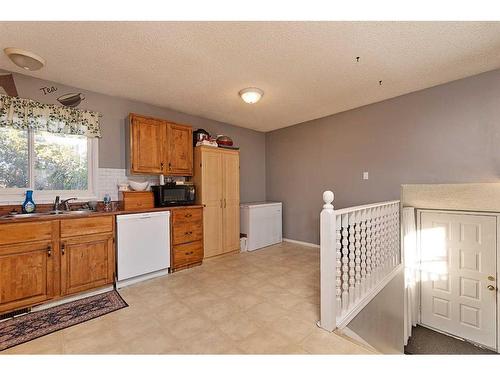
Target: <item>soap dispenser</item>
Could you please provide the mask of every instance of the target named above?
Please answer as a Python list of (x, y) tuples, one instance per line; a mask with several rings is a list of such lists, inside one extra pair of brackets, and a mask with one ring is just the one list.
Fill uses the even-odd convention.
[(22, 205), (22, 212), (25, 213), (32, 213), (35, 211), (36, 207), (36, 206), (33, 200), (33, 191), (31, 190), (27, 190), (26, 193), (26, 197), (24, 202)]

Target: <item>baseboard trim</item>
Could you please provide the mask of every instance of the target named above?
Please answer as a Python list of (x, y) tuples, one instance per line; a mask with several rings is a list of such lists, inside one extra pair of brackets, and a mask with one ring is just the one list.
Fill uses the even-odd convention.
[(120, 289), (128, 286), (134, 284), (151, 279), (159, 277), (168, 275), (169, 273), (168, 269), (164, 269), (162, 270), (156, 271), (143, 275), (138, 276), (123, 280), (117, 280), (116, 285), (117, 289)]
[(320, 248), (320, 246), (316, 244), (312, 243), (295, 240), (287, 238), (283, 238), (283, 241), (286, 242), (295, 243), (293, 244), (298, 244), (309, 247), (316, 248)]
[(31, 312), (41, 311), (49, 308), (61, 305), (66, 303), (93, 296), (114, 290), (113, 286), (109, 285), (98, 289), (87, 292), (85, 292), (75, 295), (58, 299), (59, 300), (52, 301), (35, 306), (31, 310)]

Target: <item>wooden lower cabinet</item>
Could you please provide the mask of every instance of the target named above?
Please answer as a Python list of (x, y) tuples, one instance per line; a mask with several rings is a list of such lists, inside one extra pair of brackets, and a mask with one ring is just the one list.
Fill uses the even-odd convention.
[(57, 279), (55, 276), (58, 263), (57, 245), (50, 241), (43, 241), (29, 243), (6, 245), (0, 246), (0, 312), (9, 311), (33, 305), (50, 299), (54, 297), (57, 284)]
[(0, 314), (35, 305), (64, 296), (89, 290), (98, 287), (113, 283), (115, 270), (114, 235), (115, 231), (113, 215), (72, 219), (0, 224)]
[(201, 208), (185, 208), (172, 210), (172, 240), (171, 263), (171, 270), (174, 272), (186, 268), (201, 264), (204, 256), (203, 235), (203, 209)]
[(114, 258), (113, 233), (108, 234), (76, 237), (66, 239), (61, 242), (61, 294), (66, 295), (80, 292), (113, 283), (114, 277), (114, 269), (115, 263)]
[(203, 245), (202, 241), (192, 242), (173, 246), (173, 252), (172, 250), (174, 269), (184, 268), (187, 266), (192, 265), (201, 264), (203, 257)]

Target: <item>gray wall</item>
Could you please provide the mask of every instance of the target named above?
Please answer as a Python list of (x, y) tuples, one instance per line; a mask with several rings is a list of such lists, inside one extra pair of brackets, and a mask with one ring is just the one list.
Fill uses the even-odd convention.
[[(240, 146), (240, 166), (241, 170), (240, 181), (241, 185), (240, 192), (242, 202), (264, 200), (266, 195), (265, 177), (265, 134), (257, 131), (246, 129), (228, 124), (182, 113), (159, 107), (138, 102), (79, 89), (19, 74), (14, 74), (15, 83), (20, 97), (28, 98), (45, 103), (58, 104), (56, 98), (64, 94), (72, 92), (82, 92), (86, 98), (78, 107), (100, 112), (103, 116), (101, 120), (102, 136), (99, 142), (99, 168), (126, 168), (125, 149), (125, 128), (127, 116), (131, 112), (153, 116), (193, 126), (193, 129), (203, 128), (211, 134), (225, 134), (231, 137), (236, 145)], [(55, 92), (44, 95), (41, 87), (53, 87), (58, 88)]]
[(404, 270), (402, 267), (391, 281), (379, 292), (375, 298), (368, 303), (353, 320), (346, 326), (353, 331), (369, 344), (380, 352), (386, 354), (401, 354), (404, 350)]
[[(426, 183), (499, 182), (500, 173), (500, 69), (323, 118), (266, 133), (266, 173), (267, 199), (284, 201), (284, 237), (319, 244), (319, 214), (322, 204), (322, 192), (328, 189), (335, 192), (335, 208), (400, 198), (400, 184)], [(362, 180), (363, 171), (369, 171), (369, 180)]]

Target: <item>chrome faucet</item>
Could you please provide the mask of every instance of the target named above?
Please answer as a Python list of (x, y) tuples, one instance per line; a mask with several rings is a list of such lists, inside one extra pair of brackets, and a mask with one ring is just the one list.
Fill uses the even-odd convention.
[(73, 198), (69, 198), (61, 201), (61, 204), (63, 204), (66, 211), (70, 211), (70, 208), (69, 201), (78, 199), (75, 197), (71, 197)]
[(56, 196), (55, 199), (53, 206), (53, 211), (58, 211), (59, 209), (60, 201), (60, 197), (58, 196)]

